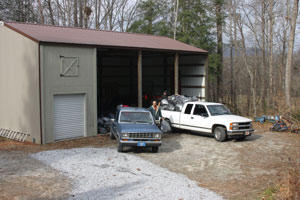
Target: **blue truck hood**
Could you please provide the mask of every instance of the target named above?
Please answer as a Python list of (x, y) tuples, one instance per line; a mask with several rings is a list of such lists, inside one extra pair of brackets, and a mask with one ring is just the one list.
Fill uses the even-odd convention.
[(151, 125), (149, 124), (118, 124), (120, 132), (125, 133), (162, 133), (161, 131), (156, 125), (152, 124)]

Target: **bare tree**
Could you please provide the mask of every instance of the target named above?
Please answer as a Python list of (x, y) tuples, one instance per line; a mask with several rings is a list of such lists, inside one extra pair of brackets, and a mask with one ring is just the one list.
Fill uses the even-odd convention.
[(285, 91), (286, 99), (286, 103), (290, 108), (291, 102), (291, 78), (292, 60), (294, 46), (295, 34), (296, 25), (298, 14), (298, 12), (299, 0), (294, 0), (293, 5), (293, 12), (291, 22), (291, 27), (289, 39), (288, 44), (288, 50), (286, 64), (285, 83)]
[(39, 11), (41, 20), (41, 24), (44, 24), (44, 19), (43, 8), (41, 4), (41, 0), (38, 0)]
[(178, 13), (179, 4), (179, 0), (174, 0), (174, 23), (173, 28), (174, 26), (173, 35), (174, 40), (176, 39), (177, 27)]
[(78, 13), (78, 9), (77, 0), (74, 0), (74, 6), (73, 10), (74, 14), (73, 13), (74, 19), (74, 26), (77, 27), (78, 27), (78, 15), (77, 17)]
[(269, 36), (269, 83), (268, 100), (268, 105), (271, 105), (271, 100), (273, 96), (273, 75), (274, 77), (273, 70), (273, 35), (274, 17), (274, 12), (273, 8), (274, 0), (269, 0)]
[(79, 0), (79, 27), (81, 27), (82, 29), (83, 25), (83, 11), (82, 0)]
[(222, 38), (223, 32), (223, 21), (222, 10), (223, 2), (219, 0), (215, 0), (215, 9), (216, 19), (217, 37), (217, 52), (219, 59), (218, 57), (217, 68), (217, 93), (219, 98), (218, 101), (221, 102), (223, 101), (223, 36)]
[(47, 2), (49, 13), (50, 21), (52, 25), (55, 25), (54, 19), (53, 12), (51, 4), (51, 0), (47, 0)]

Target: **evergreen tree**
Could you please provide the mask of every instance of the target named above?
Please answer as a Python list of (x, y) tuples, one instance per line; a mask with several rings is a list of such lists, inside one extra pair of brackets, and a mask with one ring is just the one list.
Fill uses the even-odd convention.
[(138, 8), (138, 20), (135, 21), (131, 27), (130, 26), (129, 32), (143, 33), (147, 34), (158, 35), (169, 36), (171, 33), (170, 27), (170, 23), (168, 19), (168, 15), (170, 10), (168, 3), (168, 1), (164, 0), (143, 0), (139, 3)]

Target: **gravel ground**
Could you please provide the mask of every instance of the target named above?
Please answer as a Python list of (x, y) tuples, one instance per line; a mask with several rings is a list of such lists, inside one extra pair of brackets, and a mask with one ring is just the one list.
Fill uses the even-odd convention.
[(37, 159), (59, 171), (65, 176), (71, 179), (72, 189), (70, 199), (160, 199), (207, 199), (216, 200), (223, 198), (211, 191), (200, 187), (193, 181), (189, 180), (186, 176), (175, 173), (168, 170), (136, 156), (124, 153), (117, 153), (116, 148), (74, 148), (76, 149), (62, 150), (45, 151), (30, 155), (31, 157)]

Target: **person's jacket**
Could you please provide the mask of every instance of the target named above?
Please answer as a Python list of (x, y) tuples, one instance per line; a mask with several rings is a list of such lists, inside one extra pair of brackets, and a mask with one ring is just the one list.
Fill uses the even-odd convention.
[(162, 117), (161, 110), (159, 106), (157, 106), (157, 110), (154, 109), (152, 105), (148, 110), (150, 111), (153, 116), (155, 120), (159, 120), (159, 117)]

